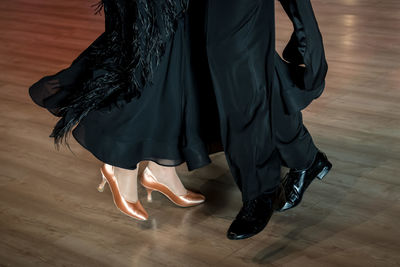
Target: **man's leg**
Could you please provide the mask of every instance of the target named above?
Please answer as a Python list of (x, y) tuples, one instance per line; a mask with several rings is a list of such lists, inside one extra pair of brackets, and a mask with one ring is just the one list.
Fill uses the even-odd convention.
[(311, 136), (303, 123), (302, 114), (300, 111), (294, 114), (287, 114), (280, 94), (280, 89), (278, 86), (274, 86), (272, 97), (272, 102), (273, 128), (275, 131), (275, 140), (283, 165), (293, 169), (305, 169), (311, 165), (318, 151), (318, 150), (313, 141)]
[(273, 84), (275, 40), (274, 23), (274, 0), (208, 0), (207, 17), (207, 53), (212, 80), (218, 107), (221, 130), (221, 137), (227, 161), (233, 176), (242, 193), (243, 207), (230, 227), (227, 234), (229, 239), (241, 239), (249, 237), (258, 233), (266, 226), (273, 212), (272, 206), (276, 190), (280, 183), (280, 160), (278, 152), (275, 146), (273, 132), (271, 128), (271, 105), (270, 101), (271, 89)]
[(217, 101), (221, 127), (221, 136), (227, 161), (233, 176), (242, 193), (243, 202), (256, 198), (263, 192), (273, 190), (279, 185), (280, 165), (278, 154), (273, 142), (273, 134), (271, 130), (270, 111), (270, 96), (274, 67), (275, 36), (274, 29), (274, 0), (209, 0), (207, 11), (207, 51), (211, 75)]
[(315, 145), (310, 134), (303, 123), (301, 111), (294, 114), (287, 114), (280, 96), (280, 87), (274, 86), (272, 94), (272, 101), (273, 129), (275, 129), (276, 142), (282, 161), (290, 170), (283, 182), (283, 186), (285, 190), (286, 200), (278, 210), (283, 211), (292, 208), (299, 204), (305, 191), (312, 181), (316, 178), (322, 179), (329, 171), (332, 167), (325, 154), (319, 151)]

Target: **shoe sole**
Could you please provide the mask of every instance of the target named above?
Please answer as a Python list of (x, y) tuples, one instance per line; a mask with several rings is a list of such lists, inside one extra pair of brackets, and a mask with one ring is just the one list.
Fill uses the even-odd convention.
[(273, 212), (265, 224), (259, 230), (255, 232), (250, 234), (236, 235), (230, 235), (228, 230), (226, 235), (229, 240), (241, 240), (250, 238), (260, 233), (265, 229), (269, 222), (273, 214)]
[(228, 234), (227, 233), (227, 238), (230, 240), (241, 240), (250, 238), (260, 233), (262, 230), (258, 232), (250, 235), (233, 236), (231, 236)]

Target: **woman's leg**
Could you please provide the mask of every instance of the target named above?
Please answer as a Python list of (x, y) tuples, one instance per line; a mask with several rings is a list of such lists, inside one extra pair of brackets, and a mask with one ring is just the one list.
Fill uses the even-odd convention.
[[(158, 182), (167, 186), (177, 195), (186, 195), (187, 191), (176, 172), (176, 167), (169, 167), (160, 165), (152, 161), (149, 160), (148, 167), (155, 176)], [(137, 185), (137, 181), (138, 167), (134, 170), (127, 169), (116, 167), (115, 166), (114, 170), (118, 183), (121, 193), (126, 200), (130, 202), (135, 202), (138, 200)], [(139, 167), (139, 164), (136, 166)]]
[(174, 167), (168, 167), (160, 165), (152, 161), (149, 161), (148, 166), (148, 167), (155, 176), (156, 177), (158, 182), (167, 186), (177, 195), (185, 195), (187, 192), (176, 172), (176, 168)]
[[(137, 184), (137, 178), (138, 168), (134, 170), (127, 169), (116, 167), (114, 167), (114, 172), (118, 182), (118, 186), (120, 190), (122, 195), (125, 199), (125, 200), (133, 203), (138, 201)], [(139, 164), (136, 166), (138, 167)]]

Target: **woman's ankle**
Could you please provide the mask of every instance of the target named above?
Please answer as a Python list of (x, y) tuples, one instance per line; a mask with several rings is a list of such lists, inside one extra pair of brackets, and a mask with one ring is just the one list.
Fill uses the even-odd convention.
[(150, 161), (148, 165), (148, 167), (150, 170), (154, 175), (158, 182), (167, 186), (176, 194), (179, 195), (185, 195), (187, 192), (178, 175), (174, 166), (169, 167), (160, 165), (154, 162)]
[(122, 195), (125, 199), (127, 201), (133, 203), (138, 201), (137, 182), (137, 175), (138, 167), (134, 170), (125, 169), (117, 167), (114, 167), (114, 171), (117, 182)]

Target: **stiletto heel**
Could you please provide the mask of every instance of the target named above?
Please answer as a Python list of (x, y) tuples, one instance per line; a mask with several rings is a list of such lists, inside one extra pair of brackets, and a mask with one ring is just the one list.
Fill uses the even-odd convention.
[(104, 189), (105, 183), (107, 182), (109, 186), (112, 193), (114, 203), (119, 210), (130, 217), (140, 220), (148, 220), (148, 215), (138, 199), (136, 202), (130, 202), (126, 200), (122, 195), (119, 189), (117, 179), (114, 174), (114, 169), (112, 165), (105, 164), (101, 167), (100, 171), (104, 180), (99, 184), (98, 189), (101, 193)]
[(152, 202), (152, 195), (151, 194), (153, 190), (148, 188), (146, 188), (147, 194), (147, 200), (148, 202)]
[(175, 204), (181, 207), (189, 207), (198, 205), (204, 202), (206, 198), (202, 195), (188, 190), (186, 194), (181, 196), (173, 193), (171, 189), (165, 185), (158, 182), (154, 175), (147, 166), (140, 177), (140, 181), (142, 185), (146, 188), (148, 194), (147, 198), (150, 203), (152, 199), (151, 195), (152, 191), (157, 191), (161, 193), (171, 200)]
[(107, 181), (103, 174), (102, 175), (102, 182), (98, 185), (97, 189), (99, 192), (103, 192), (104, 190), (105, 185)]

